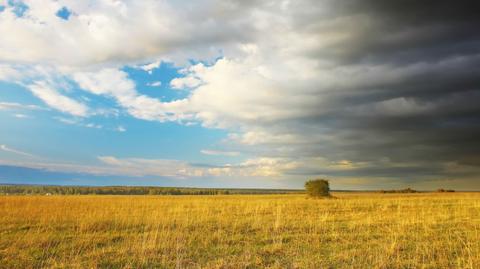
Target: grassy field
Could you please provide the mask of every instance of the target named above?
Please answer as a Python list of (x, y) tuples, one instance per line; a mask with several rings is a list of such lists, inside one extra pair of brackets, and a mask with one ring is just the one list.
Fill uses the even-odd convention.
[(197, 196), (0, 196), (0, 268), (480, 268), (480, 193), (407, 194), (337, 193), (335, 199), (306, 199), (304, 195), (241, 195)]

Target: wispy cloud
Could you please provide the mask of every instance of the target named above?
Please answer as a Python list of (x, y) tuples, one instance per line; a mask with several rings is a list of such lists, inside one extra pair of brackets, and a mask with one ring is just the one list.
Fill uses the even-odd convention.
[(23, 104), (12, 102), (0, 102), (0, 110), (47, 110), (47, 108), (42, 107), (35, 105), (27, 104)]
[(13, 116), (17, 118), (22, 119), (31, 118), (31, 116), (23, 114), (18, 113), (13, 115)]
[(209, 155), (213, 155), (230, 156), (239, 156), (240, 154), (240, 152), (232, 151), (227, 151), (211, 150), (205, 149), (200, 151), (202, 154)]
[(70, 118), (58, 117), (53, 118), (55, 119), (62, 123), (70, 125), (74, 125), (78, 124), (78, 121), (76, 119)]
[(0, 150), (2, 150), (6, 152), (13, 153), (19, 155), (30, 157), (35, 157), (35, 155), (29, 153), (14, 149), (2, 144), (1, 146), (0, 144)]
[(44, 102), (49, 106), (59, 111), (76, 116), (85, 117), (88, 113), (88, 107), (84, 104), (71, 98), (61, 94), (55, 88), (44, 81), (37, 81), (28, 86), (29, 90), (36, 96)]
[(153, 81), (155, 82), (147, 83), (147, 86), (154, 87), (159, 87), (163, 84), (162, 83), (161, 81)]
[(126, 132), (126, 128), (122, 126), (116, 126), (118, 127), (114, 129), (115, 131), (120, 132)]
[(160, 68), (161, 63), (160, 61), (156, 61), (152, 63), (139, 66), (139, 68), (149, 73), (150, 74), (152, 74), (154, 69), (158, 68), (159, 66)]
[(73, 118), (55, 117), (53, 118), (60, 122), (65, 124), (78, 126), (81, 127), (89, 128), (102, 129), (103, 127), (104, 126), (99, 124), (93, 123), (86, 123), (81, 119)]
[[(298, 164), (285, 159), (273, 158), (258, 158), (250, 159), (240, 163), (215, 166), (203, 166), (192, 164), (181, 160), (165, 159), (125, 158), (120, 158), (113, 156), (98, 156), (99, 164), (95, 165), (85, 165), (73, 163), (65, 163), (50, 161), (46, 162), (38, 161), (16, 161), (0, 160), (0, 164), (46, 170), (58, 172), (69, 172), (99, 175), (138, 176), (156, 176), (176, 178), (203, 177), (224, 177), (229, 178), (236, 177), (277, 178), (283, 176), (285, 172), (296, 168)], [(2, 146), (0, 149), (19, 154), (29, 154), (14, 150)]]

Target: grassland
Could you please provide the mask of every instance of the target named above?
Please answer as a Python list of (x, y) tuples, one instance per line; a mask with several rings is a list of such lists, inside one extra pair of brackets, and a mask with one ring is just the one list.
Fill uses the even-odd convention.
[(358, 194), (337, 194), (337, 199), (307, 199), (300, 194), (277, 195), (162, 196), (0, 196), (0, 268), (480, 268), (480, 193)]

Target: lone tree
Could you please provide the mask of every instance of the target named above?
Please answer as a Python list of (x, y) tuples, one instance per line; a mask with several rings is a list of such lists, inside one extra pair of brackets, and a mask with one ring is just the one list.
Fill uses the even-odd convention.
[(329, 197), (330, 195), (329, 190), (330, 192), (329, 184), (328, 180), (322, 179), (316, 179), (314, 180), (310, 180), (305, 183), (305, 188), (308, 195), (312, 197)]

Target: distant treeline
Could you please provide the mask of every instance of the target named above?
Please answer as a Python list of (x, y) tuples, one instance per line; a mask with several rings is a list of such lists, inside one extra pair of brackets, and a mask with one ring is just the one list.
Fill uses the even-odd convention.
[[(383, 193), (418, 193), (419, 191), (409, 188), (405, 188), (407, 189), (393, 190), (381, 190), (378, 192)], [(448, 189), (437, 189), (436, 193), (437, 192), (455, 192), (454, 190)]]
[(381, 190), (378, 192), (383, 193), (415, 193), (419, 192), (415, 190), (410, 188), (405, 188), (407, 189), (393, 190)]
[(438, 189), (437, 192), (455, 192), (455, 190), (449, 189)]
[(27, 185), (0, 185), (0, 195), (83, 195), (215, 195), (238, 194), (279, 194), (296, 193), (303, 192), (300, 190), (264, 189), (224, 189), (202, 188), (188, 188), (166, 187), (148, 187), (112, 186), (99, 187), (83, 186), (71, 186)]

